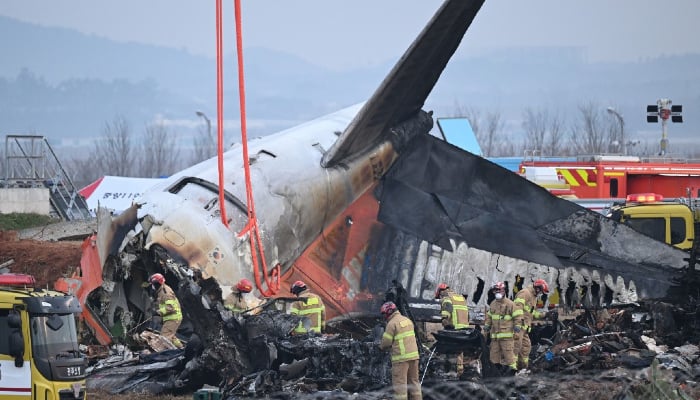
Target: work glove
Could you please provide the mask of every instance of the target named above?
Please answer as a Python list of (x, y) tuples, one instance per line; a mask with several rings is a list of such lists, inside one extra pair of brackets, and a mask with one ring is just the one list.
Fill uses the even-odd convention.
[(519, 333), (521, 330), (520, 326), (516, 326), (518, 325), (514, 326), (514, 331), (515, 333)]
[(557, 321), (558, 319), (559, 314), (557, 310), (552, 310), (548, 312), (547, 313), (545, 317), (545, 318), (550, 320), (553, 321)]
[(489, 325), (485, 325), (483, 328), (483, 330), (484, 334), (488, 334), (490, 330), (491, 327)]

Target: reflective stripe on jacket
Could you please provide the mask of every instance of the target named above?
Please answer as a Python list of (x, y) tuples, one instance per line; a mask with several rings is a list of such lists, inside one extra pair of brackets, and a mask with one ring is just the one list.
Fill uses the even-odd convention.
[[(325, 324), (325, 306), (319, 295), (307, 292), (299, 295), (298, 297), (308, 299), (305, 301), (297, 301), (293, 303), (290, 310), (291, 314), (307, 317), (310, 321), (309, 331), (320, 333)], [(294, 333), (304, 334), (308, 332), (301, 321), (294, 330)]]
[(182, 314), (180, 304), (172, 289), (167, 284), (163, 284), (157, 291), (156, 299), (159, 309), (159, 313), (162, 317), (163, 322), (173, 320), (182, 321)]
[(490, 330), (490, 336), (492, 340), (505, 339), (513, 338), (514, 334), (514, 321), (513, 317), (514, 309), (514, 301), (504, 298), (499, 300), (495, 300), (490, 303), (489, 310), (486, 315), (485, 324)]
[(401, 315), (399, 311), (395, 311), (389, 318), (379, 347), (383, 350), (391, 349), (391, 357), (392, 363), (419, 359), (419, 354), (415, 335), (414, 326), (411, 320), (405, 316)]
[(515, 308), (513, 315), (515, 319), (515, 325), (529, 332), (533, 318), (538, 319), (542, 318), (544, 315), (535, 309), (537, 300), (537, 296), (533, 286), (530, 286), (519, 291), (514, 302)]
[(448, 289), (443, 291), (441, 297), (441, 309), (442, 325), (445, 327), (452, 326), (456, 329), (469, 328), (469, 317), (467, 301), (463, 296), (455, 293), (452, 290)]
[(235, 313), (241, 313), (247, 310), (248, 306), (246, 301), (242, 293), (238, 291), (234, 290), (224, 301), (225, 308)]

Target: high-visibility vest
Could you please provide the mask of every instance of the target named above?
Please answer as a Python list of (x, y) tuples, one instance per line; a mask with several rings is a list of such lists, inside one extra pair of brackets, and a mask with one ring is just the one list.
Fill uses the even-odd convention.
[(513, 316), (514, 304), (511, 300), (504, 298), (505, 299), (495, 300), (490, 304), (490, 308), (486, 315), (485, 325), (490, 331), (490, 336), (492, 340), (506, 339), (510, 339), (514, 337), (514, 320)]
[(419, 354), (415, 335), (414, 326), (410, 319), (400, 314), (397, 310), (390, 317), (381, 341), (380, 348), (385, 349), (392, 348), (391, 357), (392, 363), (419, 359)]
[(515, 325), (528, 332), (531, 330), (531, 323), (533, 319), (540, 319), (545, 315), (534, 308), (537, 300), (537, 296), (534, 288), (530, 286), (519, 291), (514, 301), (515, 307), (513, 314), (513, 318), (515, 318)]
[[(325, 306), (319, 296), (312, 293), (301, 294), (300, 297), (306, 298), (306, 302), (302, 301), (298, 301), (293, 304), (289, 313), (309, 318), (311, 324), (309, 331), (320, 333), (324, 324), (323, 317), (325, 313)], [(307, 332), (301, 321), (294, 330), (294, 333), (302, 334)]]
[[(174, 320), (182, 321), (182, 313), (180, 304), (171, 288), (163, 283), (157, 294), (157, 299), (159, 308), (159, 312), (162, 317), (163, 322)], [(169, 313), (168, 309), (169, 304), (174, 311)]]
[[(450, 291), (446, 295), (442, 298), (441, 305), (441, 316), (449, 321), (449, 325), (453, 325), (455, 329), (469, 328), (469, 317), (468, 308), (466, 300), (463, 296)], [(446, 304), (450, 304), (452, 309), (450, 313)]]
[(224, 303), (225, 308), (235, 313), (242, 313), (248, 309), (247, 303), (243, 297), (242, 293), (233, 291), (225, 300)]

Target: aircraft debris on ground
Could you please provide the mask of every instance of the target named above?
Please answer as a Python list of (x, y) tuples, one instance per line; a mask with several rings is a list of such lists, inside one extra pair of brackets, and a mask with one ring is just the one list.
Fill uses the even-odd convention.
[[(475, 319), (488, 302), (488, 286), (502, 280), (511, 294), (536, 278), (543, 278), (558, 290), (548, 303), (569, 310), (581, 305), (590, 311), (677, 295), (675, 304), (663, 310), (641, 307), (654, 318), (633, 321), (621, 331), (595, 332), (582, 321), (570, 326), (561, 321), (549, 327), (554, 333), (538, 341), (532, 370), (562, 374), (595, 366), (596, 370), (632, 360), (644, 368), (649, 353), (635, 353), (647, 337), (669, 347), (665, 355), (691, 343), (672, 341), (659, 331), (645, 335), (644, 323), (696, 325), (697, 304), (692, 303), (693, 271), (687, 271), (687, 254), (558, 197), (521, 177), (430, 135), (433, 115), (420, 109), (484, 1), (447, 0), (368, 102), (250, 143), (250, 168), (262, 249), (254, 248), (240, 145), (224, 153), (224, 187), (218, 188), (218, 160), (210, 159), (174, 175), (140, 196), (134, 205), (117, 216), (98, 209), (96, 233), (84, 242), (80, 273), (62, 280), (63, 289), (74, 292), (84, 305), (84, 319), (102, 346), (118, 343), (133, 348), (95, 365), (87, 385), (112, 392), (180, 393), (195, 390), (205, 384), (221, 388), (227, 396), (298, 396), (308, 392), (341, 398), (360, 391), (365, 396), (386, 396), (388, 357), (376, 349), (378, 306), (395, 293), (404, 313), (422, 326), (424, 389), (427, 398), (453, 397), (456, 390), (486, 399), (516, 395), (543, 398), (536, 388), (517, 383), (524, 377), (497, 377), (483, 358), (485, 344), (479, 331), (466, 332), (462, 338), (443, 333), (428, 334), (428, 326), (440, 312), (432, 293), (440, 281), (467, 297)], [(177, 295), (185, 317), (178, 334), (187, 344), (184, 349), (137, 353), (135, 334), (143, 341), (153, 314), (152, 301), (143, 285), (154, 272), (162, 273)], [(288, 315), (282, 297), (288, 284), (302, 278), (324, 300), (329, 318), (326, 336), (289, 337), (299, 317)], [(221, 304), (240, 277), (256, 282), (257, 292), (272, 305), (257, 314), (238, 319)], [(462, 343), (475, 360), (467, 380), (454, 380), (439, 361), (444, 345), (429, 345), (434, 338)], [(256, 264), (255, 259), (267, 259), (269, 267)], [(682, 380), (688, 386), (694, 378)]]

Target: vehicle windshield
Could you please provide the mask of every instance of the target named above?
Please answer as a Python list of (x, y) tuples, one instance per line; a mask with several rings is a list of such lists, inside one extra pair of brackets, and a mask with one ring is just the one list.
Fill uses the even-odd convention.
[(43, 359), (76, 358), (80, 357), (79, 346), (78, 348), (75, 318), (73, 314), (50, 314), (46, 315), (37, 315), (31, 316), (31, 327), (32, 345), (34, 357), (38, 357)]

